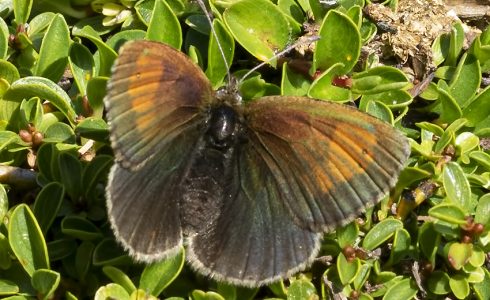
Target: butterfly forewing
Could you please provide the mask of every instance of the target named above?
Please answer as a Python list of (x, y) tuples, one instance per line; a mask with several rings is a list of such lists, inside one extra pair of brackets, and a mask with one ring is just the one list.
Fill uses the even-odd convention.
[(347, 106), (300, 97), (266, 97), (251, 103), (246, 109), (246, 117), (249, 130), (250, 142), (257, 153), (257, 159), (261, 160), (269, 175), (274, 181), (282, 202), (288, 209), (294, 219), (301, 225), (314, 231), (329, 230), (349, 222), (361, 211), (377, 202), (395, 183), (399, 173), (409, 154), (409, 145), (407, 139), (388, 124), (352, 108)]
[(116, 155), (116, 159), (124, 168), (137, 169), (146, 161), (157, 153), (165, 153), (172, 144), (173, 139), (185, 132), (187, 125), (200, 116), (200, 112), (203, 104), (211, 99), (214, 93), (209, 82), (202, 71), (187, 57), (182, 53), (163, 44), (147, 41), (127, 42), (122, 48), (113, 69), (113, 75), (108, 85), (108, 93), (105, 102), (111, 133), (111, 142)]

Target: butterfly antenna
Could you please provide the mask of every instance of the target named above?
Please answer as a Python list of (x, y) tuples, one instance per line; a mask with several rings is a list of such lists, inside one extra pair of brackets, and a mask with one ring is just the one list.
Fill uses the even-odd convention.
[(294, 43), (290, 45), (283, 50), (278, 53), (277, 53), (270, 58), (265, 61), (264, 61), (256, 66), (250, 70), (243, 76), (241, 78), (238, 84), (240, 84), (249, 76), (254, 72), (263, 66), (280, 57), (287, 53), (298, 46), (298, 45), (305, 44), (310, 44), (319, 40), (321, 36), (310, 36), (306, 37), (303, 37), (299, 39)]
[(215, 39), (219, 50), (226, 68), (227, 72), (227, 82), (231, 82), (230, 66), (229, 65), (227, 61), (225, 56), (224, 51), (218, 38), (218, 36), (213, 26), (212, 16), (210, 12), (208, 10), (203, 0), (197, 0), (197, 1), (208, 21), (210, 25), (211, 32)]

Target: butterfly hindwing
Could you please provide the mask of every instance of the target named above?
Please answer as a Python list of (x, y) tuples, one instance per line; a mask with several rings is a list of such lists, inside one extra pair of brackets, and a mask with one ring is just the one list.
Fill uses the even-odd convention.
[(191, 238), (188, 249), (189, 260), (192, 266), (201, 272), (221, 281), (227, 281), (238, 285), (255, 286), (266, 284), (284, 277), (290, 276), (294, 273), (303, 269), (312, 262), (319, 250), (321, 235), (299, 226), (294, 222), (280, 198), (281, 196), (276, 183), (260, 159), (260, 154), (248, 143), (238, 149), (232, 166), (233, 170), (232, 176), (233, 180), (227, 188), (228, 197), (224, 198), (222, 207), (217, 222), (208, 227)]
[(288, 97), (270, 96), (250, 103), (246, 108), (246, 120), (249, 127), (249, 141), (258, 153), (257, 157), (277, 186), (281, 200), (298, 224), (316, 231), (331, 230), (340, 225), (347, 224), (361, 211), (377, 202), (395, 184), (398, 174), (409, 154), (408, 140), (388, 124), (348, 106), (301, 97)]
[(123, 45), (118, 58), (113, 68), (113, 74), (108, 85), (108, 93), (104, 101), (111, 132), (111, 142), (118, 162), (125, 168), (136, 169), (140, 168), (146, 161), (157, 153), (164, 153), (172, 146), (172, 142), (177, 136), (182, 135), (188, 123), (200, 116), (202, 105), (211, 99), (214, 93), (208, 80), (200, 68), (195, 65), (186, 55), (164, 44), (148, 41), (133, 41)]

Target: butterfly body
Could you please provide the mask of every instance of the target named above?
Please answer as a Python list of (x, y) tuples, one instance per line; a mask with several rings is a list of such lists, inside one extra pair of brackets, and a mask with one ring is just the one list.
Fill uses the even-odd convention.
[(237, 95), (221, 91), (214, 92), (203, 72), (182, 53), (165, 45), (147, 41), (138, 41), (125, 44), (116, 63), (105, 101), (116, 162), (111, 171), (107, 191), (108, 214), (116, 237), (136, 260), (151, 262), (174, 255), (185, 243), (187, 248), (187, 260), (194, 269), (215, 279), (243, 286), (259, 286), (290, 276), (310, 265), (319, 251), (322, 233), (351, 222), (364, 209), (375, 204), (393, 187), (409, 153), (408, 139), (389, 125), (351, 107), (302, 97), (268, 96), (243, 104)]

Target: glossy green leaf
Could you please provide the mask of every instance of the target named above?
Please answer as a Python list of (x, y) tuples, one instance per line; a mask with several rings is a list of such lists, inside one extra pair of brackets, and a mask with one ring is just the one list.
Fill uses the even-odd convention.
[(356, 222), (352, 222), (347, 225), (343, 227), (338, 228), (336, 231), (337, 238), (338, 244), (341, 248), (345, 248), (346, 246), (350, 246), (354, 245), (357, 238), (358, 238), (359, 232), (359, 228)]
[(101, 181), (106, 179), (108, 175), (108, 172), (113, 163), (113, 157), (106, 155), (97, 155), (84, 169), (82, 175), (82, 185), (84, 188), (84, 192), (86, 199), (93, 199), (96, 195), (96, 190), (97, 186)]
[(347, 74), (357, 62), (360, 54), (361, 44), (360, 32), (355, 23), (347, 15), (335, 10), (330, 10), (327, 14), (323, 21), (319, 31), (320, 40), (317, 43), (313, 59), (313, 69), (325, 71), (339, 62), (344, 66), (339, 70), (339, 74)]
[(466, 107), (469, 102), (479, 88), (481, 80), (481, 72), (480, 65), (478, 61), (474, 56), (470, 55), (463, 55), (456, 69), (452, 79), (449, 85), (449, 92), (454, 98), (458, 104), (460, 108)]
[(448, 246), (448, 250), (447, 259), (448, 261), (455, 270), (460, 270), (469, 260), (472, 254), (473, 249), (473, 245), (464, 243), (453, 242)]
[[(218, 43), (214, 35), (211, 34), (208, 49), (208, 63), (206, 71), (206, 75), (210, 80), (213, 87), (217, 88), (221, 86), (226, 75), (227, 75), (233, 60), (235, 46), (233, 38), (220, 20), (216, 19), (213, 22), (213, 27), (219, 40), (219, 45), (221, 45), (221, 49), (219, 48)], [(226, 65), (224, 61), (223, 54), (226, 59)], [(223, 53), (220, 52), (222, 48)]]
[(369, 264), (363, 263), (365, 264), (362, 264), (357, 274), (352, 283), (354, 288), (354, 290), (361, 290), (364, 285), (368, 279), (371, 273), (372, 266)]
[(347, 260), (343, 253), (342, 254), (341, 252), (337, 258), (337, 271), (339, 275), (340, 280), (344, 286), (352, 282), (357, 275), (359, 271), (361, 264), (359, 259), (355, 258), (351, 261)]
[(467, 211), (471, 211), (471, 191), (469, 183), (463, 171), (459, 165), (454, 162), (449, 162), (444, 166), (443, 173), (443, 183), (446, 193), (447, 198), (453, 203), (459, 205), (463, 209)]
[(475, 223), (479, 223), (483, 224), (486, 229), (490, 229), (490, 194), (486, 194), (482, 196), (481, 196), (479, 200), (476, 208), (475, 219)]
[(46, 142), (62, 143), (71, 144), (76, 144), (76, 138), (75, 134), (73, 130), (70, 126), (65, 123), (60, 122), (56, 122), (47, 128), (44, 133), (44, 137), (43, 141)]
[(34, 74), (34, 75), (46, 78), (51, 80), (54, 82), (58, 82), (63, 74), (65, 70), (68, 60), (69, 47), (71, 42), (68, 26), (64, 18), (61, 14), (57, 14), (53, 19), (47, 30), (40, 48), (39, 57)]
[(484, 277), (483, 281), (479, 283), (473, 284), (473, 288), (477, 299), (482, 300), (486, 299), (490, 299), (490, 273), (488, 270), (484, 269)]
[(87, 82), (87, 96), (90, 106), (94, 111), (93, 115), (98, 117), (102, 117), (104, 105), (103, 107), (103, 100), (106, 94), (106, 89), (108, 77), (94, 77)]
[(82, 166), (78, 158), (69, 153), (61, 153), (58, 157), (58, 163), (60, 170), (61, 181), (67, 193), (73, 201), (79, 201), (82, 192), (81, 189)]
[(69, 256), (75, 252), (78, 246), (78, 243), (73, 239), (56, 239), (58, 240), (51, 241), (47, 243), (48, 253), (49, 251), (49, 257), (51, 262), (60, 260)]
[(64, 198), (65, 191), (64, 187), (60, 184), (56, 182), (51, 182), (42, 188), (36, 198), (34, 203), (33, 212), (36, 217), (40, 227), (43, 233), (46, 234), (49, 228), (53, 222), (57, 215), (60, 209), (62, 202)]
[(433, 61), (436, 66), (437, 66), (443, 63), (447, 56), (449, 51), (450, 38), (449, 34), (443, 34), (435, 38), (432, 44)]
[(92, 242), (88, 241), (83, 241), (77, 249), (75, 259), (75, 266), (79, 280), (85, 280), (91, 266), (92, 258), (95, 246)]
[(399, 220), (392, 218), (387, 218), (375, 225), (366, 235), (363, 241), (362, 246), (367, 250), (373, 250), (385, 242), (392, 237), (397, 230), (403, 228), (403, 223)]
[(49, 102), (61, 111), (67, 118), (71, 124), (75, 124), (76, 113), (74, 109), (70, 98), (63, 89), (52, 81), (48, 79), (40, 77), (25, 77), (18, 80), (13, 83), (10, 88), (4, 96), (4, 99), (7, 99), (11, 101), (17, 101), (19, 102), (24, 99), (28, 99), (34, 96), (51, 101)]
[(450, 36), (449, 41), (449, 46), (446, 60), (445, 64), (448, 65), (455, 65), (458, 57), (463, 47), (464, 39), (464, 30), (461, 23), (458, 22), (453, 25)]
[(456, 297), (458, 299), (466, 299), (468, 296), (470, 292), (469, 284), (464, 275), (460, 274), (456, 274), (450, 278), (449, 283), (451, 289), (453, 293)]
[(37, 290), (38, 294), (38, 298), (43, 299), (51, 299), (60, 282), (60, 277), (61, 277), (59, 273), (51, 270), (43, 269), (37, 269), (33, 274), (31, 279), (31, 283), (33, 287)]
[[(284, 49), (292, 39), (290, 26), (284, 14), (280, 11), (278, 7), (271, 2), (266, 0), (244, 0), (235, 3), (224, 12), (223, 17), (225, 22), (234, 38), (250, 53), (260, 60), (265, 61), (273, 57), (276, 51)], [(271, 66), (276, 66), (276, 60), (270, 62)]]
[(451, 292), (451, 287), (450, 289), (449, 282), (450, 278), (448, 274), (446, 272), (440, 271), (439, 270), (432, 273), (431, 273), (429, 279), (428, 277), (427, 286), (429, 291), (437, 295), (445, 295)]
[(0, 296), (7, 296), (17, 294), (19, 291), (19, 287), (13, 282), (8, 280), (2, 279), (0, 279)]
[(32, 99), (22, 101), (20, 107), (21, 124), (20, 127), (26, 129), (30, 125), (34, 126), (34, 128), (38, 129), (41, 123), (43, 115), (43, 108), (41, 104), (40, 99), (36, 97), (30, 98)]
[(430, 216), (452, 224), (456, 224), (461, 225), (466, 224), (466, 214), (462, 209), (459, 204), (455, 203), (456, 204), (448, 203), (444, 203), (433, 207), (428, 211)]
[(182, 248), (176, 255), (163, 260), (159, 262), (153, 263), (146, 266), (141, 276), (140, 283), (139, 287), (144, 290), (155, 296), (158, 296), (177, 276), (180, 272), (183, 266), (184, 262), (184, 249)]
[(407, 278), (398, 282), (390, 287), (382, 299), (385, 300), (408, 300), (414, 298), (418, 291), (417, 286), (413, 280), (409, 278)]
[(37, 269), (49, 269), (49, 265), (47, 249), (42, 232), (32, 212), (28, 206), (24, 204), (19, 204), (13, 211), (10, 218), (8, 233), (8, 237), (11, 248), (17, 259), (21, 262), (22, 266), (31, 277)]
[(398, 229), (395, 233), (393, 243), (391, 248), (389, 261), (390, 265), (394, 265), (403, 259), (409, 252), (411, 244), (411, 239), (410, 234), (407, 230), (403, 229)]
[(99, 52), (99, 67), (98, 76), (109, 76), (111, 73), (111, 68), (113, 63), (117, 56), (117, 53), (111, 48), (104, 43), (96, 31), (92, 27), (86, 26), (81, 29), (73, 32), (73, 35), (89, 39), (92, 42), (96, 45)]
[(358, 94), (375, 94), (389, 91), (402, 89), (408, 87), (408, 78), (403, 72), (393, 67), (385, 66), (379, 66), (365, 71), (354, 74), (352, 78), (352, 92)]
[(16, 23), (19, 24), (23, 24), (27, 23), (28, 17), (29, 19), (30, 13), (32, 8), (33, 0), (12, 0), (13, 4), (15, 19)]
[(89, 49), (82, 44), (78, 43), (72, 43), (69, 50), (69, 55), (68, 59), (71, 71), (73, 75), (75, 83), (76, 84), (81, 96), (85, 96), (87, 93), (87, 86), (88, 82), (93, 76), (95, 72), (95, 64), (93, 56)]
[(0, 18), (0, 59), (5, 59), (7, 55), (7, 51), (9, 47), (8, 44), (9, 32), (8, 27), (3, 18)]
[(74, 216), (68, 216), (63, 219), (61, 225), (61, 231), (65, 234), (83, 240), (92, 240), (97, 239), (103, 237), (98, 227), (88, 220), (82, 217)]
[(469, 126), (474, 126), (483, 121), (489, 118), (490, 114), (490, 105), (487, 104), (490, 103), (490, 85), (482, 91), (472, 100), (465, 106), (462, 112), (463, 117), (467, 119)]
[(292, 96), (305, 96), (309, 89), (311, 84), (309, 80), (303, 75), (294, 71), (291, 67), (289, 67), (287, 63), (284, 63), (282, 71), (281, 90), (281, 95)]
[(99, 243), (94, 250), (93, 261), (94, 266), (100, 266), (122, 264), (126, 264), (132, 260), (127, 256), (125, 251), (119, 246), (114, 239), (110, 238), (106, 238)]
[(192, 290), (191, 296), (192, 300), (225, 300), (222, 296), (214, 292), (206, 292), (199, 290), (194, 290), (193, 292)]
[(124, 288), (119, 285), (112, 283), (109, 284), (101, 287), (100, 287), (95, 294), (94, 300), (106, 300), (111, 299), (126, 300), (130, 300), (130, 296)]
[(316, 289), (313, 284), (309, 281), (305, 279), (301, 278), (303, 279), (296, 280), (292, 282), (288, 289), (287, 296), (286, 300), (296, 300), (311, 299), (315, 299), (315, 297), (317, 297), (316, 293)]
[(182, 44), (182, 30), (179, 21), (165, 0), (155, 0), (154, 8), (152, 14), (151, 19), (148, 25), (148, 29), (146, 35), (146, 39), (165, 43), (177, 49), (180, 49)]
[(9, 203), (7, 193), (3, 185), (0, 185), (0, 220), (3, 220), (4, 218), (7, 214), (9, 206)]
[(431, 263), (434, 264), (436, 256), (437, 250), (440, 244), (441, 238), (440, 234), (434, 229), (434, 225), (430, 222), (426, 222), (419, 228), (418, 237), (418, 245), (420, 250)]
[(333, 101), (344, 102), (352, 100), (352, 94), (350, 90), (345, 88), (338, 87), (332, 84), (333, 79), (338, 75), (341, 75), (344, 68), (344, 66), (341, 62), (333, 65), (328, 69), (323, 72), (311, 85), (308, 91), (308, 96), (312, 98)]
[(106, 276), (110, 278), (113, 282), (118, 284), (124, 288), (127, 292), (131, 294), (133, 292), (137, 289), (133, 282), (132, 281), (124, 272), (119, 269), (112, 266), (103, 266), (102, 270)]
[(370, 101), (367, 106), (366, 111), (369, 114), (375, 117), (393, 125), (394, 121), (393, 113), (391, 111), (384, 103), (377, 101)]

